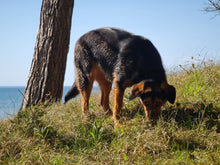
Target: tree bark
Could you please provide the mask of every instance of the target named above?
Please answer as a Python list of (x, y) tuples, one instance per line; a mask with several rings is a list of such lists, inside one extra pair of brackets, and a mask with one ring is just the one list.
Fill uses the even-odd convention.
[(63, 86), (66, 64), (67, 55), (69, 48), (70, 31), (71, 27), (72, 13), (74, 4), (74, 0), (43, 0), (41, 10), (40, 21), (34, 53), (31, 67), (27, 84), (24, 94), (24, 97), (22, 102), (21, 109), (24, 109), (33, 105), (40, 104), (48, 100), (57, 101), (62, 98)]

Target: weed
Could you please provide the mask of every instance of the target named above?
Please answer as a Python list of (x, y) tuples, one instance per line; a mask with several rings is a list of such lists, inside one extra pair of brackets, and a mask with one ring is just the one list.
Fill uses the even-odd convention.
[(96, 143), (101, 140), (102, 140), (102, 135), (103, 131), (102, 122), (99, 123), (98, 121), (95, 121), (93, 127), (92, 128), (92, 132), (90, 132), (90, 134), (92, 137), (94, 141), (94, 143)]
[(36, 128), (34, 128), (34, 136), (39, 136), (43, 139), (46, 139), (47, 136), (49, 131), (49, 127), (43, 127), (45, 128), (41, 128), (40, 130)]

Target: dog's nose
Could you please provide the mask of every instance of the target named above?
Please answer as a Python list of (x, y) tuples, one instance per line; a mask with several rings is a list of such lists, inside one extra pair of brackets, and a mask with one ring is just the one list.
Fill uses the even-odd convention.
[(150, 118), (153, 119), (154, 119), (155, 115), (154, 112), (151, 112), (150, 114)]
[(154, 110), (153, 110), (148, 113), (148, 114), (150, 121), (154, 121), (158, 119), (159, 115), (158, 117), (157, 112), (156, 114)]

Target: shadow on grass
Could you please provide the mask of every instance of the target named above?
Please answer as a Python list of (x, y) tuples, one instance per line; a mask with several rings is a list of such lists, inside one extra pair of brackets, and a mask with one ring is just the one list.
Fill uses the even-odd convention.
[[(52, 148), (57, 149), (65, 149), (72, 152), (76, 152), (84, 150), (90, 148), (99, 147), (99, 143), (100, 144), (110, 145), (113, 140), (117, 136), (113, 127), (110, 122), (103, 124), (103, 122), (106, 122), (106, 119), (98, 117), (94, 117), (88, 122), (76, 121), (75, 125), (72, 131), (67, 133), (60, 130), (54, 126), (47, 126), (40, 118), (46, 113), (44, 109), (40, 109), (36, 108), (36, 109), (32, 111), (28, 110), (21, 112), (14, 121), (16, 124), (18, 129), (28, 136), (34, 136), (43, 142), (49, 144)], [(219, 133), (220, 131), (220, 125), (219, 121), (220, 115), (220, 109), (211, 103), (197, 103), (195, 104), (189, 104), (181, 105), (176, 107), (167, 105), (162, 112), (161, 117), (162, 121), (169, 122), (174, 122), (180, 127), (190, 129), (201, 127), (208, 129), (213, 129), (211, 128), (216, 127), (216, 132)], [(137, 115), (141, 115), (145, 120), (145, 116), (143, 108), (140, 104), (137, 104), (131, 108), (131, 107), (124, 108), (122, 112), (122, 116), (127, 120), (132, 120)], [(175, 146), (180, 148), (192, 150), (196, 147), (197, 148), (205, 149), (205, 146), (193, 140), (187, 139), (173, 139), (172, 142), (177, 145)]]
[(190, 129), (197, 128), (202, 126), (207, 129), (210, 129), (216, 126), (216, 132), (219, 133), (220, 131), (220, 120), (219, 122), (220, 114), (220, 108), (219, 108), (215, 106), (211, 103), (205, 103), (202, 102), (193, 104), (192, 103), (186, 104), (182, 106), (176, 107), (178, 108), (173, 107), (169, 107), (162, 111), (162, 116), (164, 121), (169, 122), (173, 120), (179, 125), (177, 126), (179, 126)]
[(85, 122), (78, 120), (74, 124), (73, 130), (69, 132), (65, 132), (65, 129), (60, 129), (53, 125), (47, 125), (43, 119), (42, 121), (42, 116), (47, 113), (46, 109), (37, 107), (36, 107), (32, 109), (27, 109), (18, 113), (17, 117), (10, 121), (15, 125), (14, 129), (18, 130), (28, 137), (34, 137), (40, 142), (45, 143), (49, 145), (55, 149), (63, 149), (76, 151), (83, 150), (93, 147), (97, 147), (100, 141), (105, 144), (110, 144), (116, 135), (114, 129), (111, 125), (104, 124), (108, 126), (104, 126), (103, 121), (92, 116), (88, 121)]
[(99, 148), (100, 146), (98, 145), (103, 144), (107, 146), (111, 143), (116, 136), (115, 131), (114, 133), (113, 129), (104, 128), (101, 121), (95, 121), (92, 123), (83, 123), (76, 126), (72, 132), (67, 134), (57, 133), (57, 136), (54, 140), (54, 137), (49, 139), (48, 140), (48, 141), (52, 147), (55, 146), (55, 148), (60, 149), (65, 149), (70, 150), (75, 153), (79, 153), (81, 151), (87, 150), (90, 148)]
[[(175, 122), (178, 126), (186, 128), (191, 129), (197, 128), (202, 126), (207, 129), (210, 129), (216, 126), (216, 132), (220, 134), (220, 120), (219, 122), (220, 114), (220, 108), (216, 106), (215, 106), (211, 103), (197, 102), (199, 103), (190, 103), (182, 105), (170, 106), (166, 105), (164, 109), (163, 109), (161, 113), (161, 117), (163, 121), (168, 122), (175, 121)], [(130, 120), (134, 118), (137, 114), (141, 116), (145, 117), (145, 113), (143, 107), (139, 104), (136, 105), (136, 106), (131, 109), (127, 109), (127, 108), (123, 109), (122, 114), (122, 116), (126, 118), (126, 120)]]

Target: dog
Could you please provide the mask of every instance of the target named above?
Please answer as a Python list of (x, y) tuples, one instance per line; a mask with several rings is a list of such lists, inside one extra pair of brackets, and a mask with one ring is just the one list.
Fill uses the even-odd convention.
[(76, 76), (75, 81), (70, 89), (65, 96), (65, 102), (66, 102), (80, 93), (82, 101), (82, 108), (83, 114), (87, 115), (89, 108), (89, 100), (94, 81), (97, 81), (101, 91), (101, 104), (106, 114), (112, 114), (112, 112), (109, 106), (109, 95), (113, 85), (113, 118), (116, 126), (117, 124), (118, 126), (123, 102), (123, 96), (126, 88), (131, 86), (131, 93), (128, 100), (131, 100), (138, 97), (145, 110), (145, 116), (148, 121), (155, 121), (159, 118), (162, 106), (168, 101), (173, 104), (176, 96), (176, 91), (174, 87), (168, 84), (166, 76), (159, 53), (151, 41), (144, 37), (136, 35), (121, 29), (109, 27), (107, 28), (101, 28), (90, 31), (80, 37), (76, 43), (74, 52), (75, 54), (74, 59)]

